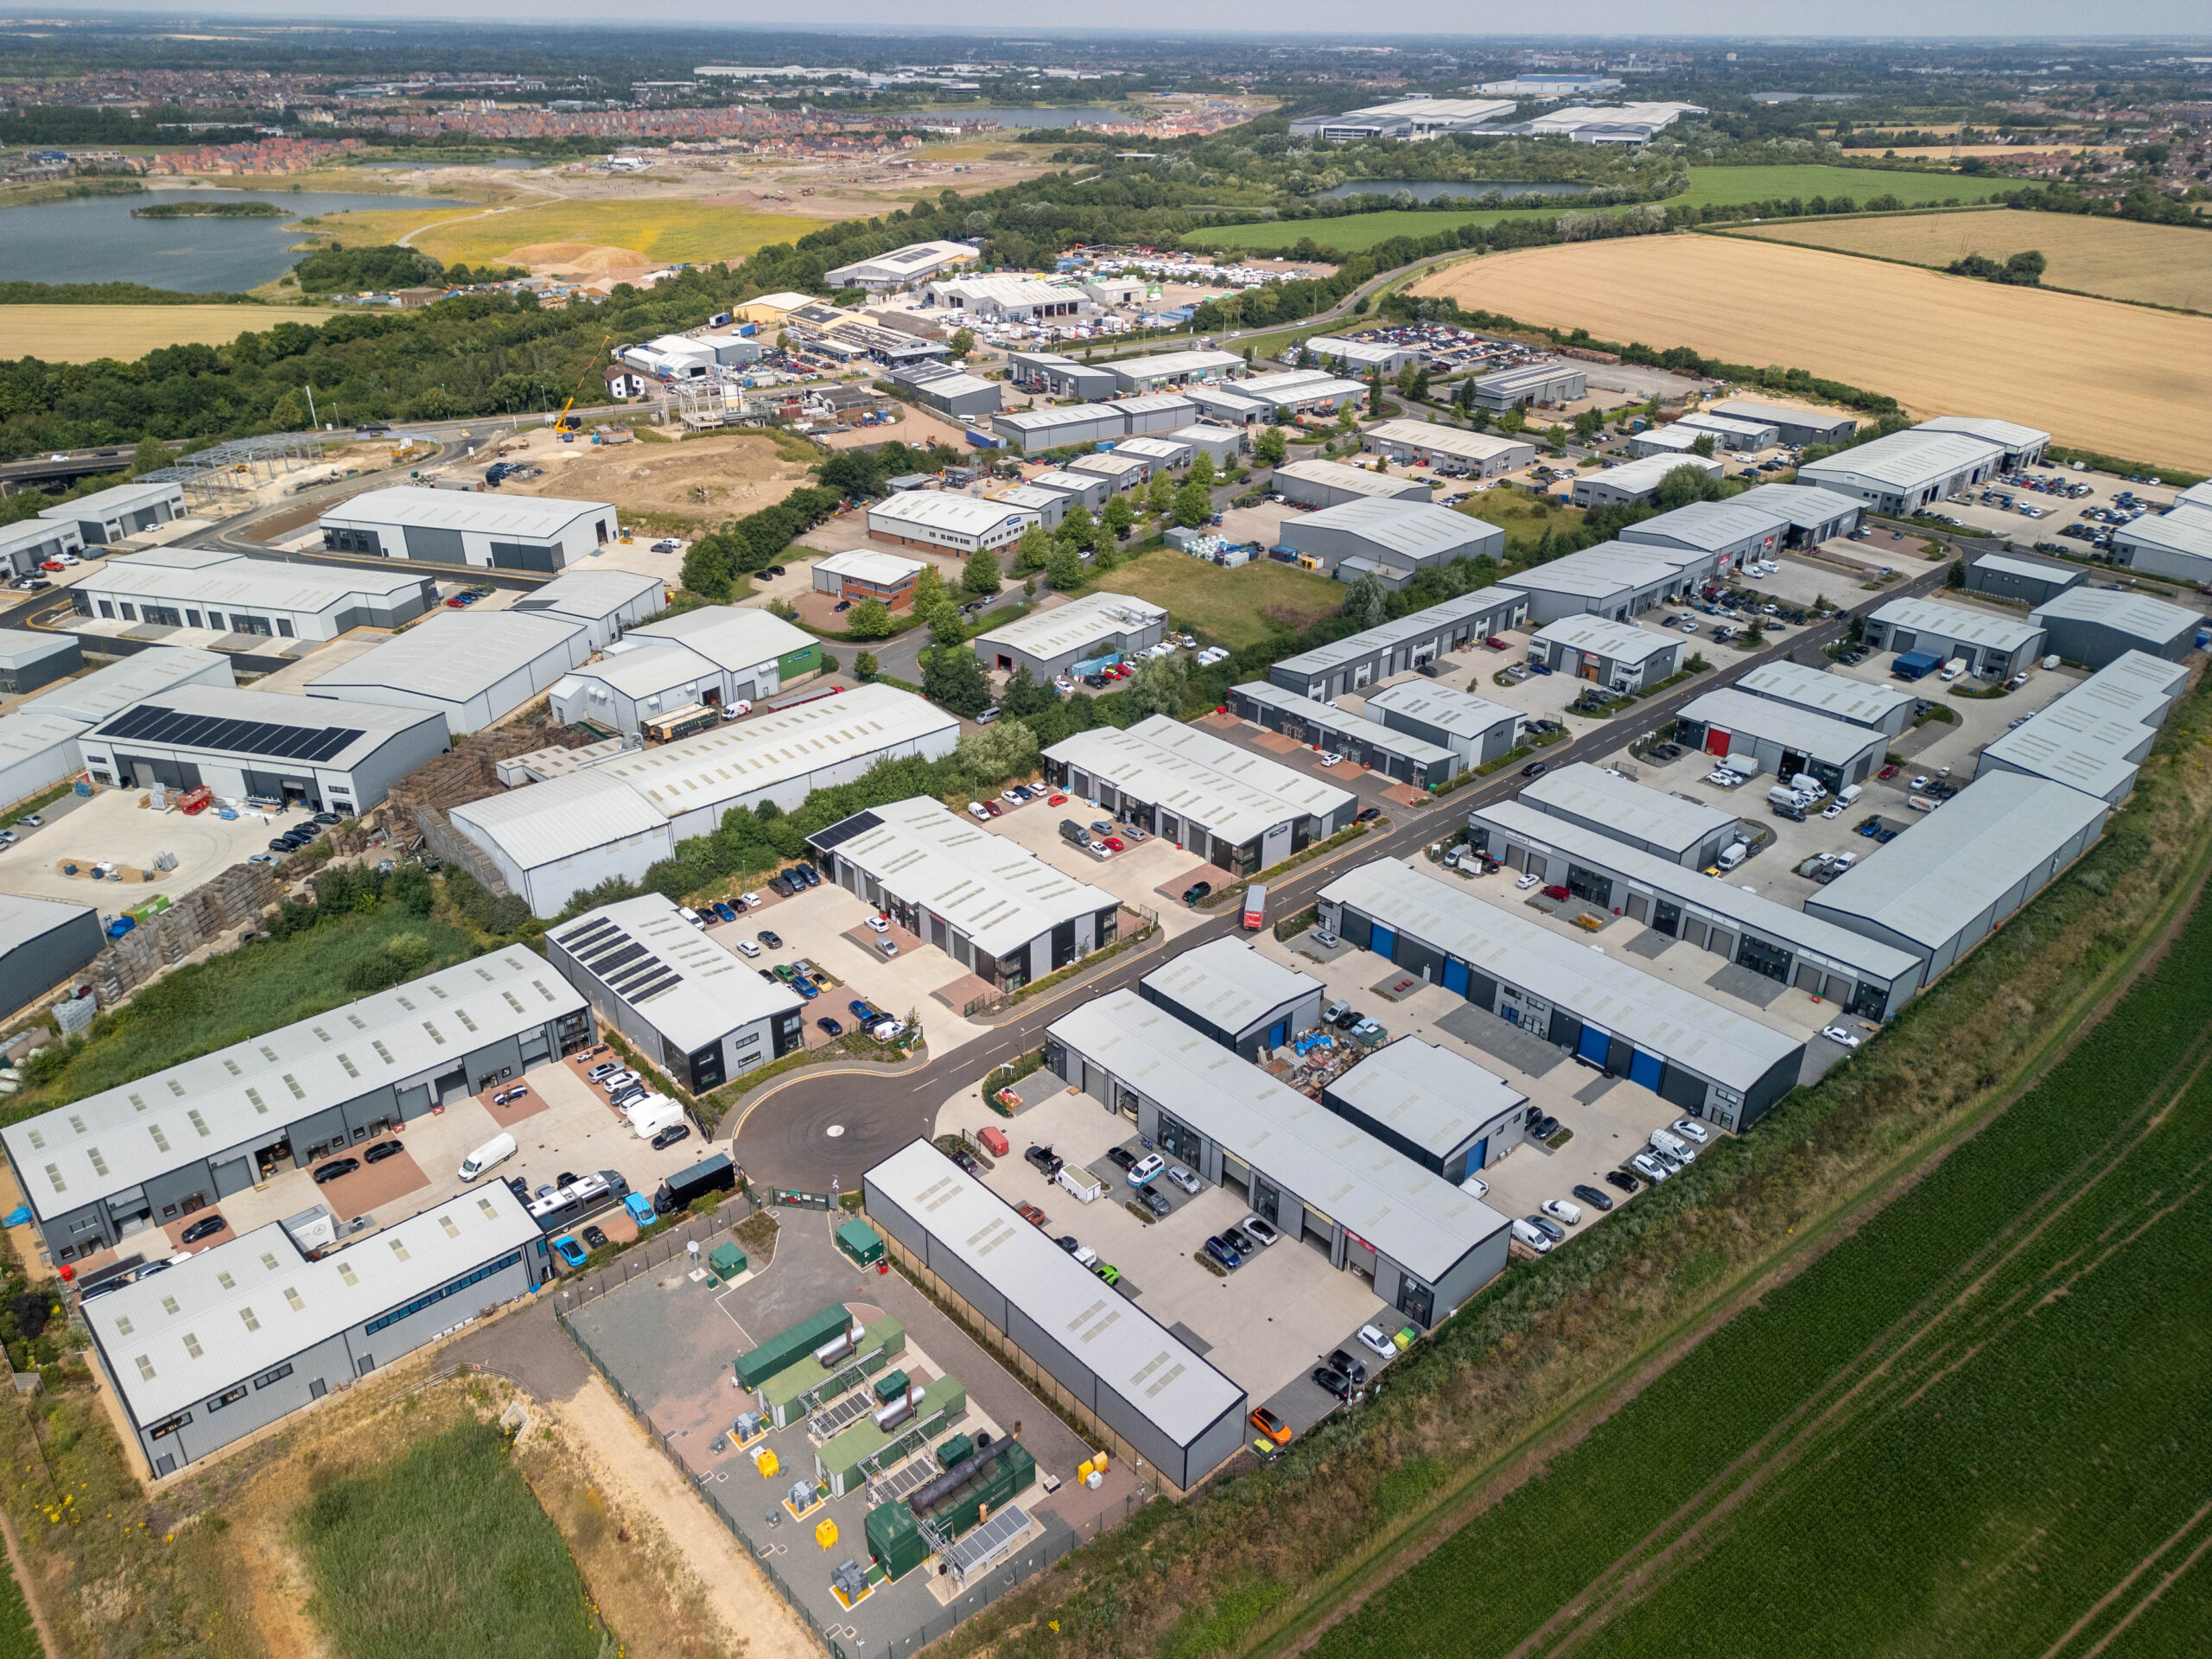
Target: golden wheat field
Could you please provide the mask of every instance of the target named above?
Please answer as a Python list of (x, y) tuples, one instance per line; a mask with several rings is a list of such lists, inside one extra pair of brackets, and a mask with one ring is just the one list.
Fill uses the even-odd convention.
[(87, 362), (105, 357), (130, 362), (156, 348), (187, 343), (226, 345), (242, 333), (264, 331), (285, 321), (318, 324), (337, 314), (329, 308), (311, 307), (262, 307), (232, 304), (187, 305), (33, 305), (0, 306), (0, 361), (29, 356), (48, 362)]
[(2004, 286), (1793, 245), (1704, 234), (1678, 234), (1521, 250), (1465, 261), (1423, 276), (1413, 289), (1537, 325), (1586, 327), (1599, 339), (1692, 348), (1729, 362), (1795, 367), (1896, 397), (1915, 414), (1969, 413), (2003, 416), (2049, 430), (2061, 442), (2139, 461), (2212, 471), (2212, 428), (2201, 420), (2212, 356), (2212, 318), (2152, 310), (2091, 297)]
[(2202, 229), (2112, 219), (1998, 209), (1781, 224), (1729, 234), (1816, 247), (1938, 268), (1974, 252), (1999, 261), (2029, 249), (2042, 251), (2048, 262), (2044, 284), (2114, 298), (2212, 313), (2212, 237)]

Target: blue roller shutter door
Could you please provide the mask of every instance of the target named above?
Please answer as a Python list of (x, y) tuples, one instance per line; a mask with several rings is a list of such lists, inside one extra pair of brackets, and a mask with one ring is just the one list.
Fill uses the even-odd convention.
[(1448, 991), (1465, 995), (1469, 990), (1469, 971), (1466, 964), (1455, 959), (1447, 958), (1444, 966), (1442, 982), (1443, 987)]
[(1288, 1020), (1278, 1021), (1270, 1028), (1268, 1039), (1268, 1046), (1272, 1048), (1283, 1046), (1288, 1034)]
[(1634, 1054), (1628, 1073), (1631, 1081), (1656, 1093), (1660, 1090), (1664, 1067), (1662, 1062), (1658, 1057), (1638, 1052)]
[(1606, 1064), (1611, 1043), (1610, 1033), (1593, 1025), (1586, 1024), (1581, 1027), (1577, 1049), (1578, 1054), (1602, 1067)]
[(1373, 926), (1370, 948), (1374, 953), (1395, 963), (1396, 938), (1394, 931), (1377, 922)]

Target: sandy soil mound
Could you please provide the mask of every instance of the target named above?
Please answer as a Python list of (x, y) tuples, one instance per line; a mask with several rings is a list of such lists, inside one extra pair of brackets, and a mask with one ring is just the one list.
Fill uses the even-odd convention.
[(608, 447), (587, 446), (532, 448), (531, 457), (545, 467), (542, 477), (505, 485), (504, 493), (608, 501), (626, 512), (671, 513), (704, 522), (717, 522), (773, 505), (811, 477), (804, 465), (781, 457), (770, 440), (759, 435), (713, 434), (669, 444), (639, 442)]
[(589, 278), (613, 276), (654, 269), (654, 262), (639, 250), (578, 242), (556, 242), (528, 245), (510, 250), (501, 257), (505, 262), (524, 265), (539, 275), (562, 274)]

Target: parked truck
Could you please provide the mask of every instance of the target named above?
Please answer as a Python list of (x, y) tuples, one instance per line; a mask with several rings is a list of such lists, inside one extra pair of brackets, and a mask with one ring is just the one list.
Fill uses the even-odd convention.
[(1268, 893), (1265, 884), (1253, 884), (1247, 888), (1243, 899), (1243, 926), (1246, 931), (1258, 931), (1264, 926)]
[(653, 1197), (654, 1213), (664, 1216), (689, 1207), (696, 1198), (713, 1192), (734, 1190), (738, 1170), (727, 1154), (717, 1154), (684, 1170), (676, 1173), (660, 1184)]

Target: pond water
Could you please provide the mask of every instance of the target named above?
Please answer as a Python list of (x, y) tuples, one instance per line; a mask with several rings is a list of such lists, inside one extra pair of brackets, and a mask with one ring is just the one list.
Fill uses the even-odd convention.
[(270, 200), (298, 217), (339, 211), (474, 205), (456, 199), (308, 192), (196, 189), (37, 204), (0, 210), (0, 280), (45, 283), (128, 282), (182, 292), (244, 291), (276, 278), (299, 257), (287, 250), (303, 238), (289, 219), (233, 219), (215, 218), (134, 219), (131, 208), (185, 201)]
[(1593, 187), (1584, 183), (1554, 181), (1421, 181), (1352, 180), (1315, 194), (1318, 199), (1342, 199), (1365, 194), (1395, 195), (1399, 190), (1408, 192), (1416, 200), (1426, 202), (1461, 198), (1478, 199), (1494, 192), (1509, 198), (1531, 196), (1571, 196), (1588, 193)]

